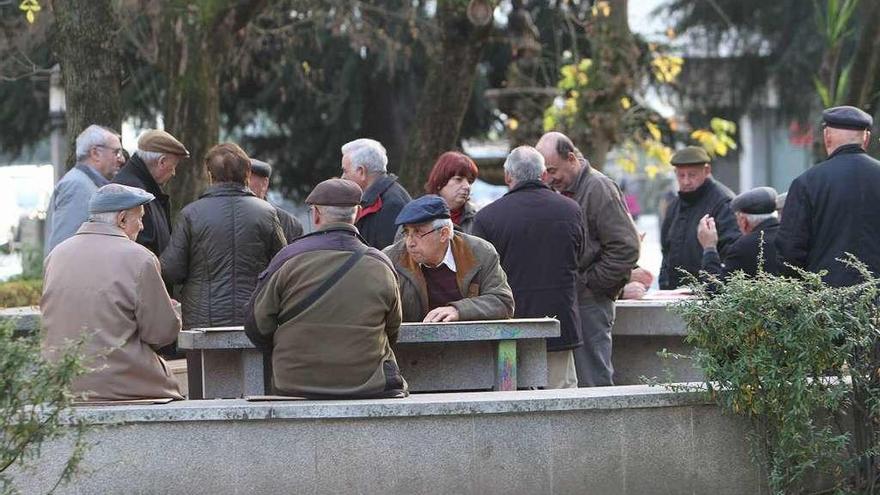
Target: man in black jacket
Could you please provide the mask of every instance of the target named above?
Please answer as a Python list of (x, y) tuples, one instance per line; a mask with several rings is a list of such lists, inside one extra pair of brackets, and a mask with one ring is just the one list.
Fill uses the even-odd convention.
[(410, 195), (397, 181), (397, 177), (386, 170), (388, 160), (385, 148), (377, 141), (370, 139), (358, 139), (342, 146), (342, 178), (354, 181), (364, 190), (361, 206), (355, 225), (368, 245), (381, 250), (394, 243), (397, 227), (395, 220), (403, 207), (412, 200)]
[(113, 182), (140, 188), (154, 195), (155, 199), (146, 206), (143, 221), (143, 229), (137, 237), (137, 242), (152, 251), (158, 258), (169, 242), (171, 235), (170, 202), (169, 197), (161, 188), (174, 176), (179, 163), (190, 155), (185, 146), (170, 134), (161, 130), (148, 130), (141, 135), (138, 141), (138, 149), (116, 175)]
[(703, 249), (702, 269), (723, 279), (738, 269), (751, 276), (756, 276), (760, 257), (763, 264), (763, 271), (773, 274), (779, 273), (776, 254), (775, 241), (779, 226), (776, 209), (777, 192), (771, 187), (759, 187), (738, 195), (731, 201), (730, 206), (735, 216), (737, 224), (743, 235), (733, 243), (722, 261), (717, 249), (718, 239), (718, 232), (713, 218), (707, 215), (701, 219), (698, 230), (698, 239)]
[(546, 171), (543, 157), (534, 147), (522, 146), (511, 152), (504, 164), (505, 180), (511, 190), (506, 195), (482, 209), (475, 217), (472, 233), (491, 242), (498, 252), (502, 265), (514, 294), (516, 318), (554, 316), (560, 321), (561, 336), (547, 339), (548, 379), (547, 388), (576, 388), (578, 384), (573, 349), (583, 346), (576, 288), (578, 264), (584, 248), (584, 223), (580, 207), (576, 202), (553, 191), (540, 180)]
[(659, 278), (660, 289), (675, 289), (684, 284), (684, 277), (678, 268), (682, 268), (696, 277), (702, 266), (703, 250), (697, 238), (697, 229), (700, 221), (706, 214), (713, 218), (718, 232), (719, 239), (717, 248), (722, 258), (726, 256), (729, 248), (740, 235), (735, 219), (729, 204), (734, 195), (729, 189), (711, 177), (710, 158), (703, 148), (690, 146), (677, 151), (670, 160), (675, 169), (676, 177), (679, 187), (678, 197), (670, 203), (661, 228), (661, 248), (663, 256)]
[(880, 163), (866, 154), (873, 118), (858, 108), (844, 106), (827, 109), (823, 113), (823, 137), (828, 159), (805, 172), (792, 182), (786, 200), (784, 214), (776, 244), (780, 261), (813, 272), (828, 270), (823, 280), (828, 284), (837, 287), (853, 285), (861, 281), (859, 273), (836, 260), (850, 253), (866, 264), (874, 274), (880, 273), (880, 214), (876, 211), (880, 201)]
[(268, 200), (267, 195), (272, 171), (272, 167), (269, 163), (259, 160), (251, 159), (251, 172), (248, 186), (257, 197), (266, 201), (275, 209), (286, 240), (288, 244), (297, 238), (303, 235), (303, 227), (301, 223), (298, 219), (282, 208)]

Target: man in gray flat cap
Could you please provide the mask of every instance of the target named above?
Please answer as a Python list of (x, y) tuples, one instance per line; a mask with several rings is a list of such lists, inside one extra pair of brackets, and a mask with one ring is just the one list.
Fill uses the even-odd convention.
[(259, 198), (269, 202), (275, 209), (288, 244), (303, 234), (303, 227), (299, 220), (285, 210), (269, 201), (267, 197), (268, 190), (272, 173), (272, 167), (269, 163), (259, 160), (251, 159), (251, 173), (249, 179), (249, 187), (254, 194)]
[(271, 362), (271, 391), (276, 394), (317, 398), (359, 398), (402, 397), (407, 394), (407, 384), (401, 375), (391, 346), (396, 342), (401, 321), (401, 307), (396, 275), (390, 260), (378, 250), (367, 246), (354, 225), (363, 192), (355, 182), (343, 179), (329, 179), (318, 184), (305, 201), (311, 208), (315, 231), (299, 238), (279, 252), (261, 275), (246, 312), (245, 333)]
[(721, 258), (717, 249), (718, 234), (714, 219), (707, 214), (700, 220), (697, 235), (700, 244), (703, 248), (702, 270), (723, 278), (738, 270), (742, 271), (749, 275), (753, 276), (758, 272), (759, 258), (762, 258), (764, 272), (775, 274), (779, 272), (776, 256), (775, 241), (779, 226), (776, 210), (777, 193), (772, 187), (758, 187), (736, 196), (730, 203), (730, 207), (734, 214), (738, 228), (743, 235), (733, 243), (725, 256)]
[(143, 222), (144, 226), (143, 231), (138, 235), (137, 242), (152, 251), (156, 256), (160, 256), (169, 243), (171, 234), (171, 221), (170, 216), (171, 208), (169, 196), (163, 192), (162, 187), (175, 175), (177, 166), (185, 159), (189, 157), (189, 150), (172, 135), (162, 130), (151, 129), (146, 131), (139, 137), (137, 150), (114, 178), (114, 182), (140, 188), (154, 195), (156, 199), (146, 206)]
[(849, 252), (866, 264), (873, 273), (880, 274), (880, 215), (876, 212), (880, 201), (880, 162), (869, 156), (866, 151), (870, 138), (873, 120), (870, 115), (855, 107), (843, 106), (826, 109), (823, 113), (823, 137), (828, 159), (806, 171), (792, 182), (786, 199), (785, 212), (775, 244), (781, 261), (814, 272), (828, 270), (823, 280), (830, 285), (837, 287), (854, 285), (861, 281), (858, 272), (838, 261)]
[(72, 237), (58, 245), (45, 260), (44, 285), (40, 306), (44, 328), (43, 352), (47, 359), (54, 359), (58, 350), (85, 335), (86, 341), (83, 349), (90, 371), (73, 382), (72, 391), (94, 400), (124, 400), (154, 398), (182, 399), (178, 384), (154, 350), (175, 341), (182, 325), (179, 314), (162, 281), (158, 259), (147, 249), (133, 241), (142, 228), (143, 207), (155, 197), (143, 190), (118, 184), (109, 184), (98, 189), (89, 202), (89, 218)]

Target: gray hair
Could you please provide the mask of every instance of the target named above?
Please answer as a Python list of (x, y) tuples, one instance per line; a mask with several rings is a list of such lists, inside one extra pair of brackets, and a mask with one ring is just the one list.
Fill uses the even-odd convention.
[(439, 229), (447, 226), (450, 230), (453, 230), (453, 223), (451, 219), (447, 218), (439, 218), (433, 220), (431, 225), (433, 229)]
[(521, 146), (514, 149), (508, 156), (504, 164), (504, 171), (510, 175), (516, 183), (520, 183), (528, 181), (540, 180), (546, 170), (544, 158), (536, 149), (530, 146)]
[(754, 214), (744, 213), (740, 212), (748, 222), (750, 225), (755, 226), (768, 219), (778, 217), (777, 211), (776, 213), (775, 211), (771, 213), (759, 214)]
[(91, 124), (76, 137), (76, 159), (81, 160), (88, 157), (91, 149), (96, 146), (105, 146), (109, 136), (115, 136), (112, 132), (105, 128), (95, 124)]
[(319, 210), (321, 214), (327, 222), (337, 222), (354, 223), (354, 219), (357, 213), (357, 206), (340, 206), (318, 205), (314, 205), (315, 208)]
[(372, 139), (361, 138), (345, 144), (340, 148), (343, 155), (348, 155), (351, 161), (353, 167), (363, 167), (368, 175), (373, 174), (385, 174), (388, 161), (386, 150), (380, 142)]
[(154, 152), (150, 151), (136, 150), (135, 154), (140, 157), (143, 162), (147, 165), (153, 165), (165, 154), (160, 152)]
[(113, 225), (115, 226), (117, 217), (120, 212), (125, 210), (118, 211), (110, 212), (94, 213), (90, 214), (88, 218), (89, 222), (94, 222)]

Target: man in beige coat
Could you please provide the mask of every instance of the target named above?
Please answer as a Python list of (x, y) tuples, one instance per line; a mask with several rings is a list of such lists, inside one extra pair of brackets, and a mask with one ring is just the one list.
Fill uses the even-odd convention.
[(177, 383), (155, 350), (175, 341), (182, 323), (163, 283), (157, 258), (148, 250), (134, 241), (143, 226), (144, 205), (154, 199), (153, 195), (137, 188), (110, 183), (100, 188), (89, 201), (89, 220), (82, 225), (75, 235), (58, 245), (45, 260), (44, 287), (40, 305), (44, 327), (43, 354), (48, 359), (54, 359), (57, 350), (85, 335), (84, 355), (90, 371), (76, 380), (72, 386), (73, 392), (83, 394), (88, 400), (127, 400), (151, 398), (183, 399)]

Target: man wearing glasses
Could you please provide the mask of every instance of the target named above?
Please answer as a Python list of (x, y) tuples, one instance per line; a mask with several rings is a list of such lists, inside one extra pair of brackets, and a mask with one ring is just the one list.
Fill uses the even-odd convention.
[(506, 275), (501, 267), (498, 254), (491, 244), (477, 237), (454, 231), (449, 208), (443, 199), (436, 195), (426, 195), (407, 204), (398, 215), (395, 223), (402, 226), (403, 238), (384, 250), (393, 263), (400, 277), (401, 303), (404, 321), (438, 322), (501, 319), (513, 317), (514, 300)]
[(116, 132), (98, 125), (89, 125), (76, 139), (76, 165), (63, 176), (56, 186), (47, 209), (45, 256), (57, 245), (68, 238), (73, 236), (88, 216), (88, 203), (93, 193), (106, 184), (115, 176), (123, 162), (120, 138)]

